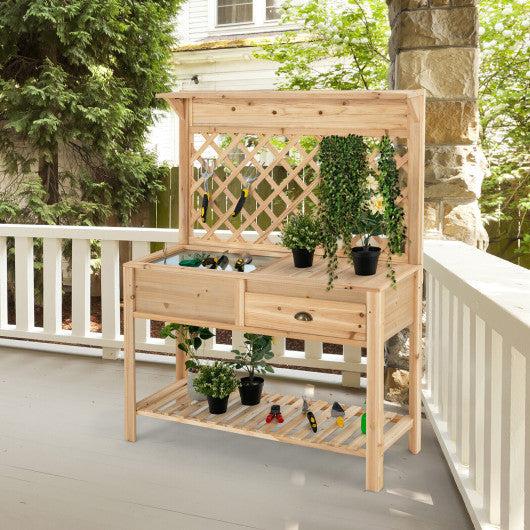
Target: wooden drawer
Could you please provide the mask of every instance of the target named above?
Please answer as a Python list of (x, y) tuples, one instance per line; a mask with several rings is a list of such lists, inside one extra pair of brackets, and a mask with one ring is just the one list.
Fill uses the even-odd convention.
[[(359, 303), (351, 303), (264, 294), (252, 293), (245, 293), (245, 325), (255, 327), (259, 326), (267, 329), (286, 330), (316, 335), (354, 340), (364, 340), (366, 331), (366, 305)], [(307, 321), (299, 320), (294, 316), (302, 311), (310, 315), (311, 320)]]
[(166, 316), (168, 320), (186, 322), (194, 321), (231, 324), (235, 323), (234, 311), (235, 299), (235, 282), (231, 279), (214, 277), (204, 274), (194, 274), (190, 271), (183, 271), (173, 270), (163, 271), (144, 269), (136, 269), (134, 281), (135, 289), (135, 313)]

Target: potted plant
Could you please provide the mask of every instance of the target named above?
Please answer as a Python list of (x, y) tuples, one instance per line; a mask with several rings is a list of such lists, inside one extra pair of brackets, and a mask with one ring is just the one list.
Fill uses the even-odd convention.
[[(342, 240), (345, 249), (350, 249), (349, 256), (358, 274), (375, 274), (381, 249), (370, 245), (370, 237), (383, 234), (387, 237), (389, 254), (387, 265), (389, 269), (387, 275), (395, 286), (395, 272), (391, 264), (391, 254), (402, 254), (406, 241), (406, 231), (404, 210), (396, 201), (401, 195), (399, 184), (399, 172), (396, 167), (394, 149), (388, 137), (383, 137), (378, 145), (377, 172), (371, 171), (367, 158), (368, 148), (362, 137), (353, 135), (347, 137), (333, 136), (322, 138), (319, 155), (321, 176), (319, 214), (324, 252), (324, 257), (328, 259), (328, 289), (333, 286), (333, 282), (337, 277), (336, 271), (338, 264), (339, 241)], [(353, 238), (358, 233), (361, 237), (362, 247), (353, 247)]]
[(239, 386), (239, 381), (237, 377), (233, 366), (223, 362), (217, 361), (210, 365), (202, 365), (199, 374), (193, 382), (195, 390), (207, 396), (210, 414), (221, 414), (226, 413), (229, 395)]
[(257, 373), (273, 373), (274, 369), (266, 362), (273, 358), (274, 354), (271, 349), (272, 345), (272, 336), (244, 333), (244, 343), (246, 350), (242, 352), (238, 350), (231, 350), (235, 354), (236, 366), (237, 369), (244, 369), (248, 374), (248, 376), (241, 378), (239, 389), (242, 405), (256, 405), (260, 403), (264, 382), (264, 378), (254, 375)]
[(315, 248), (320, 244), (320, 227), (318, 218), (310, 214), (301, 212), (292, 215), (282, 224), (281, 235), (281, 241), (284, 246), (292, 251), (295, 267), (302, 268), (312, 267)]
[(160, 334), (162, 338), (170, 337), (176, 340), (178, 345), (178, 349), (184, 352), (187, 357), (185, 364), (187, 372), (187, 388), (190, 399), (199, 401), (206, 400), (206, 396), (198, 392), (194, 389), (193, 382), (198, 375), (202, 366), (197, 355), (198, 351), (204, 345), (203, 341), (211, 338), (215, 335), (206, 327), (201, 327), (174, 323), (166, 325), (161, 331)]

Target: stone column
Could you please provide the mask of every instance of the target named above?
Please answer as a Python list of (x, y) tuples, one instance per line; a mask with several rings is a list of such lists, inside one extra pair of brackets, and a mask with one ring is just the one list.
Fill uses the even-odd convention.
[(410, 89), (425, 88), (427, 97), (426, 110), (425, 237), (457, 239), (482, 248), (487, 247), (487, 234), (482, 224), (477, 200), (480, 194), (483, 177), (487, 167), (484, 157), (477, 146), (478, 134), (478, 15), (474, 0), (387, 0), (391, 30), (389, 48), (391, 63), (388, 76), (390, 89)]

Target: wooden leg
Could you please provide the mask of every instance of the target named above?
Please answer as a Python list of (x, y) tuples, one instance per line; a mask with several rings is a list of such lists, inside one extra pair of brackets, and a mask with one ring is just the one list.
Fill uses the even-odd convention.
[(414, 281), (413, 322), (410, 328), (410, 337), (409, 342), (410, 346), (409, 365), (409, 414), (413, 421), (412, 427), (409, 433), (409, 450), (416, 455), (421, 449), (421, 390), (422, 368), (422, 277), (422, 271), (418, 271), (415, 276)]
[(134, 269), (125, 266), (123, 276), (124, 280), (124, 367), (125, 389), (125, 439), (132, 442), (136, 441), (136, 388), (135, 365), (135, 330), (133, 313), (134, 309), (133, 279)]
[(185, 367), (186, 357), (185, 353), (179, 349), (177, 343), (176, 350), (176, 379), (177, 381), (187, 377), (187, 372)]
[(384, 409), (384, 331), (383, 326), (384, 292), (367, 292), (367, 386), (366, 429), (366, 490), (378, 492), (383, 488), (383, 443)]

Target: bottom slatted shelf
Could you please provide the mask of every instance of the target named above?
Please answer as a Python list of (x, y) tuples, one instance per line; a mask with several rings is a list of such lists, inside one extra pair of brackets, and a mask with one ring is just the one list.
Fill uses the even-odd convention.
[[(227, 413), (219, 415), (210, 415), (207, 401), (190, 401), (185, 380), (180, 380), (166, 387), (137, 403), (137, 414), (252, 436), (352, 455), (365, 456), (366, 437), (361, 430), (362, 416), (365, 410), (357, 406), (343, 407), (345, 411), (344, 426), (339, 428), (335, 417), (331, 417), (331, 404), (325, 401), (313, 401), (310, 406), (318, 425), (318, 430), (315, 434), (311, 429), (305, 415), (302, 411), (303, 400), (294, 396), (275, 394), (263, 394), (261, 404), (254, 406), (246, 406), (241, 404), (238, 392), (233, 393), (229, 399)], [(384, 451), (410, 430), (412, 423), (410, 416), (387, 412), (384, 419)], [(278, 423), (275, 418), (269, 425), (265, 421), (272, 404), (280, 405), (284, 423)]]

